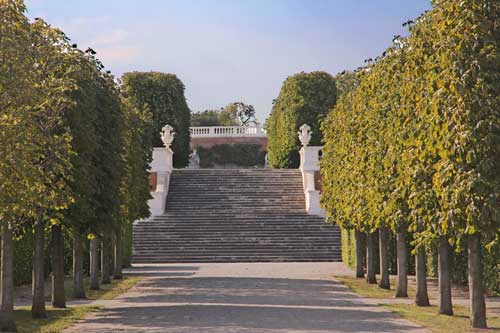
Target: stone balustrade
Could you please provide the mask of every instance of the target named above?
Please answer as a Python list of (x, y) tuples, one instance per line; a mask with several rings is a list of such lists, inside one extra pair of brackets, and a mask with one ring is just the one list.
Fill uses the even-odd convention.
[(267, 133), (262, 127), (258, 126), (208, 126), (204, 127), (190, 127), (191, 138), (201, 138), (224, 137), (267, 137)]

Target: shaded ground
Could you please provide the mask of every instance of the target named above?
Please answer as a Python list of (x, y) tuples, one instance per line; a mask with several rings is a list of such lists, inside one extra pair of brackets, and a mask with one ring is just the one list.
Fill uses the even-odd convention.
[(104, 310), (90, 315), (85, 320), (65, 332), (133, 332), (244, 333), (285, 333), (300, 332), (305, 333), (334, 332), (424, 332), (421, 328), (366, 300), (349, 291), (346, 287), (331, 278), (332, 274), (347, 274), (341, 263), (255, 263), (251, 264), (224, 264), (154, 265), (140, 266), (127, 271), (132, 275), (147, 276), (144, 280), (126, 293), (114, 300), (97, 302), (105, 306)]

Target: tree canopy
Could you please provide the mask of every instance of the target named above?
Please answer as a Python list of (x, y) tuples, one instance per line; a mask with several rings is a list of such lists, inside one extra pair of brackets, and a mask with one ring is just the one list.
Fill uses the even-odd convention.
[(267, 121), (269, 164), (275, 168), (289, 168), (298, 167), (299, 163), (298, 153), (300, 146), (297, 134), (300, 126), (306, 123), (312, 128), (312, 136), (311, 145), (322, 145), (323, 136), (320, 127), (321, 121), (336, 103), (337, 95), (336, 81), (330, 74), (323, 72), (306, 73), (302, 72), (287, 78), (284, 82), (278, 97), (275, 101), (270, 116)]
[(131, 72), (124, 74), (122, 78), (123, 88), (123, 92), (125, 96), (133, 106), (140, 109), (147, 108), (151, 113), (153, 128), (152, 135), (154, 147), (163, 147), (163, 142), (161, 141), (160, 134), (162, 127), (168, 124), (173, 127), (176, 134), (172, 145), (174, 153), (174, 167), (181, 167), (188, 166), (189, 154), (190, 135), (189, 131), (191, 114), (185, 99), (184, 92), (185, 87), (181, 81), (176, 75), (157, 72)]

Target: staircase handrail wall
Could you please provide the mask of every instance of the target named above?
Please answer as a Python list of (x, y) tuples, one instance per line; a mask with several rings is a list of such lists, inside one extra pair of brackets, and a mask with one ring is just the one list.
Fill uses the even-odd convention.
[(150, 166), (150, 173), (156, 174), (156, 183), (153, 190), (151, 192), (152, 199), (148, 201), (151, 215), (154, 216), (162, 215), (165, 211), (166, 201), (168, 193), (171, 174), (173, 170), (173, 151), (170, 147), (175, 134), (172, 127), (166, 125), (162, 131), (161, 136), (165, 146), (164, 148), (154, 148), (152, 159)]
[(320, 190), (316, 188), (316, 184), (315, 177), (318, 172), (319, 174), (320, 166), (319, 162), (322, 146), (308, 146), (311, 136), (310, 127), (304, 124), (301, 128), (301, 132), (298, 133), (300, 141), (303, 146), (299, 152), (300, 156), (300, 164), (299, 168), (302, 175), (304, 195), (305, 195), (306, 211), (311, 215), (318, 215), (324, 217), (326, 216), (326, 211), (320, 206)]

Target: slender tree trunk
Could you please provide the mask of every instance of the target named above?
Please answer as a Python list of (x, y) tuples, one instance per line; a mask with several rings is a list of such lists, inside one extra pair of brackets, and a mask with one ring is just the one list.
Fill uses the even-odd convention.
[(355, 231), (355, 236), (356, 258), (356, 278), (364, 278), (364, 269), (363, 258), (363, 254), (365, 250), (363, 247), (362, 240), (362, 235), (363, 235), (360, 231), (356, 230)]
[(415, 257), (416, 267), (416, 291), (415, 304), (418, 306), (430, 306), (427, 288), (426, 269), (426, 258), (425, 247), (421, 246), (417, 248), (417, 252)]
[(368, 232), (367, 237), (367, 273), (366, 278), (368, 283), (371, 284), (375, 284), (377, 283), (375, 270), (375, 233), (373, 232)]
[(111, 246), (110, 237), (108, 236), (104, 236), (103, 239), (101, 250), (101, 266), (102, 278), (101, 283), (104, 284), (110, 284), (111, 282), (111, 278), (110, 276), (111, 272), (110, 268), (111, 268), (110, 262), (111, 254)]
[(82, 237), (76, 229), (75, 227), (73, 230), (73, 294), (73, 298), (78, 299), (86, 299), (84, 283), (83, 262), (83, 244)]
[(0, 332), (16, 332), (17, 330), (13, 315), (14, 303), (14, 273), (13, 268), (14, 246), (12, 230), (10, 228), (7, 222), (2, 222), (2, 240), (1, 244), (2, 248), (1, 255), (1, 299), (0, 322)]
[(390, 289), (389, 270), (388, 246), (388, 228), (384, 226), (379, 229), (379, 238), (380, 272), (381, 276), (380, 278), (379, 287), (385, 289)]
[(468, 246), (468, 273), (469, 295), (470, 302), (471, 324), (472, 328), (487, 328), (486, 315), (486, 309), (482, 279), (481, 248), (481, 235), (478, 233), (468, 236), (467, 244)]
[(99, 282), (99, 278), (98, 274), (99, 270), (98, 249), (98, 246), (99, 242), (97, 236), (90, 240), (90, 289), (94, 290), (98, 290), (100, 289)]
[(123, 277), (122, 269), (123, 265), (122, 256), (122, 240), (121, 229), (122, 228), (118, 227), (115, 230), (115, 244), (114, 263), (113, 278), (116, 279), (122, 279)]
[(45, 241), (44, 232), (44, 225), (40, 223), (35, 226), (35, 240), (33, 258), (32, 287), (32, 308), (31, 310), (33, 318), (46, 318), (45, 300), (44, 285), (44, 245)]
[(61, 226), (53, 226), (51, 231), (52, 237), (52, 282), (52, 306), (55, 308), (65, 308), (66, 306), (65, 298), (64, 273), (64, 238), (62, 232)]
[(439, 309), (439, 313), (447, 315), (453, 315), (452, 301), (451, 288), (450, 265), (450, 247), (446, 236), (440, 236), (439, 240), (438, 261), (438, 277), (440, 298)]
[(404, 298), (408, 297), (407, 288), (408, 290), (408, 258), (406, 246), (406, 231), (400, 229), (397, 233), (397, 260), (398, 280), (395, 297), (398, 298)]

